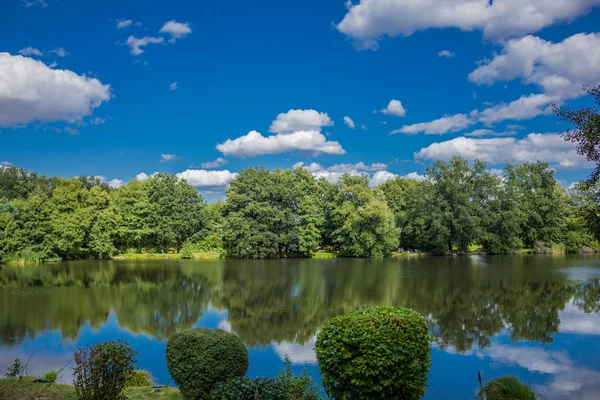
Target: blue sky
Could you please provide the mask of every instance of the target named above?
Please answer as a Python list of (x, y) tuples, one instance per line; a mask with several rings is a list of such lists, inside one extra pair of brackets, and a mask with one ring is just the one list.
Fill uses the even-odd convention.
[(407, 0), (317, 1), (291, 2), (257, 0), (253, 2), (134, 1), (54, 0), (4, 0), (0, 6), (0, 161), (49, 175), (98, 175), (116, 185), (157, 171), (182, 174), (203, 193), (217, 197), (235, 173), (248, 166), (281, 167), (304, 165), (314, 174), (334, 181), (342, 172), (368, 173), (374, 185), (397, 175), (418, 178), (435, 159), (447, 159), (455, 154), (488, 161), (491, 169), (501, 168), (503, 163), (545, 160), (555, 168), (557, 177), (565, 186), (588, 175), (590, 165), (574, 153), (574, 147), (556, 135), (566, 128), (547, 109), (553, 102), (577, 107), (587, 105), (580, 86), (600, 83), (600, 0), (494, 0), (459, 0), (411, 2)]

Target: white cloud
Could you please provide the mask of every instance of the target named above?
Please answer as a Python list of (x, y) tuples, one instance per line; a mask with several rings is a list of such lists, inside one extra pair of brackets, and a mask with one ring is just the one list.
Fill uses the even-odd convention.
[(354, 121), (348, 116), (344, 116), (343, 121), (344, 119), (344, 122), (349, 128), (354, 129), (356, 126)]
[(455, 155), (471, 160), (478, 159), (493, 164), (533, 162), (538, 160), (547, 162), (553, 167), (563, 169), (582, 169), (592, 166), (583, 156), (578, 155), (573, 144), (565, 141), (559, 134), (544, 134), (532, 133), (521, 139), (513, 138), (498, 138), (480, 139), (461, 137), (446, 141), (432, 144), (415, 153), (415, 158), (426, 160), (440, 160), (447, 161)]
[[(302, 161), (293, 165), (291, 169), (300, 168), (304, 168), (313, 175), (316, 179), (323, 178), (332, 183), (336, 183), (344, 174), (348, 174), (354, 176), (366, 175), (370, 177), (372, 185), (376, 186), (385, 181), (387, 177), (394, 176), (388, 179), (394, 179), (397, 175), (396, 175), (384, 170), (388, 167), (383, 163), (372, 163), (370, 166), (362, 162), (354, 164), (337, 164), (326, 168), (317, 163), (304, 164)], [(370, 174), (371, 172), (375, 172), (371, 178)]]
[(177, 39), (182, 38), (186, 36), (192, 32), (191, 28), (189, 27), (189, 23), (180, 23), (174, 20), (169, 20), (171, 21), (166, 22), (160, 30), (159, 33), (166, 33), (170, 34), (172, 38), (171, 41), (173, 42)]
[(60, 47), (53, 50), (50, 50), (49, 53), (51, 53), (55, 54), (59, 57), (65, 57), (69, 54), (64, 48)]
[(55, 68), (57, 66), (57, 62), (55, 61), (54, 61), (47, 66), (50, 68)]
[(178, 89), (178, 82), (174, 82), (169, 85), (170, 91), (174, 91), (174, 90)]
[(102, 124), (106, 122), (106, 120), (105, 118), (95, 117), (91, 119), (90, 123), (94, 125), (98, 125)]
[(383, 34), (391, 37), (411, 35), (415, 32), (435, 28), (456, 28), (466, 31), (482, 30), (485, 38), (496, 40), (511, 37), (517, 37), (540, 30), (557, 22), (571, 21), (577, 17), (587, 13), (596, 5), (600, 4), (600, 0), (493, 0), (441, 0), (361, 0), (360, 3), (352, 6), (337, 26), (338, 30), (352, 39), (358, 48), (376, 49), (378, 40)]
[(233, 173), (227, 170), (212, 171), (189, 169), (175, 175), (180, 179), (184, 179), (191, 185), (197, 188), (221, 188), (225, 187), (239, 174)]
[(406, 111), (401, 102), (401, 101), (393, 99), (389, 103), (387, 107), (381, 111), (383, 114), (396, 116), (401, 117), (402, 117), (406, 115)]
[(166, 162), (176, 160), (180, 158), (180, 157), (175, 154), (160, 154), (161, 158), (160, 162)]
[(230, 323), (229, 323), (227, 319), (223, 319), (225, 320), (220, 321), (217, 327), (219, 329), (223, 330), (227, 332), (232, 332), (232, 328)]
[(436, 135), (459, 131), (466, 128), (474, 123), (471, 117), (465, 114), (455, 114), (457, 115), (446, 116), (430, 122), (420, 123), (410, 125), (406, 125), (399, 129), (391, 132), (390, 134), (395, 134), (399, 133), (412, 134), (422, 133), (429, 134), (438, 134)]
[(326, 137), (319, 132), (314, 130), (302, 130), (291, 133), (272, 135), (267, 137), (263, 136), (257, 131), (252, 131), (245, 135), (234, 139), (229, 139), (223, 143), (217, 145), (216, 148), (225, 155), (229, 155), (239, 157), (253, 157), (258, 155), (273, 154), (280, 154), (295, 151), (307, 151), (316, 154), (324, 153), (329, 154), (345, 154), (345, 151), (337, 141), (327, 141)]
[(370, 180), (370, 186), (375, 187), (376, 187), (390, 180), (396, 179), (399, 175), (392, 173), (388, 171), (379, 171), (375, 173), (374, 173)]
[(72, 135), (79, 135), (80, 133), (80, 131), (78, 129), (72, 128), (68, 126), (67, 125), (64, 129), (64, 131)]
[(567, 332), (579, 334), (594, 335), (600, 335), (600, 314), (590, 313), (586, 313), (571, 302), (569, 302), (562, 311), (559, 312), (560, 325), (559, 332)]
[(443, 50), (438, 53), (438, 57), (451, 58), (455, 57), (455, 53), (452, 52), (448, 50)]
[(513, 136), (517, 134), (517, 132), (513, 130), (507, 131), (497, 132), (493, 130), (487, 129), (478, 129), (464, 135), (466, 137), (500, 137)]
[(549, 96), (545, 94), (532, 94), (527, 96), (523, 96), (509, 103), (503, 103), (484, 109), (483, 111), (474, 113), (478, 120), (486, 124), (491, 124), (507, 120), (527, 120), (543, 114), (551, 114), (551, 104), (560, 100), (560, 97)]
[(43, 56), (43, 53), (39, 49), (29, 46), (20, 50), (19, 49), (19, 54), (23, 55), (24, 56)]
[(425, 176), (417, 173), (416, 172), (412, 172), (403, 176), (404, 179), (413, 180), (421, 182), (421, 181), (425, 180)]
[(130, 35), (127, 40), (126, 44), (130, 46), (130, 50), (131, 54), (135, 55), (139, 55), (145, 52), (142, 48), (150, 44), (159, 44), (164, 42), (164, 37), (156, 37), (146, 36), (142, 38), (137, 38), (131, 35)]
[(136, 180), (140, 181), (144, 181), (148, 179), (150, 176), (143, 172), (136, 175)]
[(508, 81), (520, 78), (524, 84), (533, 84), (543, 89), (544, 93), (549, 96), (557, 96), (563, 99), (577, 97), (583, 94), (581, 87), (586, 84), (594, 85), (600, 82), (600, 34), (593, 33), (589, 34), (580, 33), (572, 36), (559, 43), (554, 43), (531, 35), (517, 39), (510, 40), (504, 46), (501, 53), (495, 55), (493, 59), (482, 65), (469, 74), (469, 80), (476, 83), (490, 85), (498, 81)]
[(133, 21), (131, 19), (127, 19), (123, 18), (124, 19), (117, 19), (116, 22), (117, 22), (116, 29), (122, 29), (131, 25), (132, 25)]
[(124, 185), (125, 183), (124, 181), (114, 178), (116, 179), (113, 179), (107, 183), (109, 187), (114, 188), (118, 188)]
[(110, 86), (102, 84), (99, 80), (80, 75), (68, 70), (53, 70), (43, 63), (26, 57), (18, 56), (13, 56), (8, 53), (0, 53), (0, 79), (4, 83), (0, 85), (0, 126), (11, 126), (38, 121), (46, 122), (55, 121), (73, 121), (92, 114), (94, 109), (111, 98)]
[(228, 161), (222, 157), (218, 157), (216, 160), (208, 162), (202, 163), (200, 164), (202, 168), (212, 169), (213, 168), (217, 168), (222, 166), (228, 163)]
[(311, 109), (304, 110), (300, 109), (291, 109), (286, 113), (280, 113), (272, 123), (268, 132), (277, 133), (290, 133), (298, 131), (318, 131), (325, 126), (333, 126), (334, 124), (327, 114)]

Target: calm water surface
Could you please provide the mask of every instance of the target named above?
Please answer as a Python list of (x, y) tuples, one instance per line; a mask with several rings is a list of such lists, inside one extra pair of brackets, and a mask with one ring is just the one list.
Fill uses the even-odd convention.
[[(17, 357), (26, 360), (34, 352), (28, 373), (35, 374), (62, 367), (78, 346), (114, 339), (125, 339), (139, 352), (138, 367), (149, 370), (161, 384), (174, 385), (166, 367), (165, 348), (168, 337), (179, 330), (194, 327), (222, 328), (237, 333), (249, 347), (250, 359), (249, 376), (276, 376), (286, 353), (299, 373), (304, 367), (320, 382), (313, 348), (317, 331), (328, 318), (367, 305), (388, 305), (412, 307), (429, 318), (433, 338), (432, 365), (425, 399), (472, 399), (477, 389), (477, 370), (488, 380), (506, 374), (512, 374), (533, 385), (549, 399), (600, 399), (600, 258), (595, 256), (579, 257), (531, 256), (493, 257), (468, 257), (371, 260), (193, 261), (84, 261), (29, 267), (3, 267), (0, 272), (0, 374)], [(72, 380), (71, 371), (68, 367), (62, 377), (63, 383)]]

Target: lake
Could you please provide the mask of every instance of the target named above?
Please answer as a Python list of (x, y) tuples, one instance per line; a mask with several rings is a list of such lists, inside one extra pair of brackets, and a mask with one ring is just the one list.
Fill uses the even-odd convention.
[[(35, 374), (63, 367), (78, 346), (115, 339), (125, 339), (138, 353), (138, 368), (148, 369), (161, 384), (174, 385), (165, 362), (166, 339), (179, 330), (194, 327), (220, 328), (237, 333), (248, 346), (250, 357), (248, 376), (275, 376), (288, 354), (297, 373), (305, 368), (320, 382), (313, 348), (317, 331), (328, 318), (368, 305), (411, 306), (430, 320), (433, 340), (432, 363), (425, 399), (472, 399), (478, 388), (477, 374), (480, 370), (485, 381), (507, 374), (515, 375), (540, 391), (549, 399), (597, 399), (600, 394), (600, 258), (596, 256), (472, 256), (467, 257), (422, 257), (376, 260), (357, 259), (240, 261), (230, 260), (198, 261), (193, 260), (137, 261), (81, 261), (22, 267), (5, 266), (0, 269), (0, 375), (17, 356), (25, 361), (34, 353), (27, 372)], [(62, 377), (62, 382), (71, 382), (71, 370), (68, 366)]]

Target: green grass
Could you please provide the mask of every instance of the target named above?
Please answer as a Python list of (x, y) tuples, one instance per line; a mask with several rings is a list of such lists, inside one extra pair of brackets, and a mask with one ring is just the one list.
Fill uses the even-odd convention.
[[(76, 400), (74, 387), (70, 385), (58, 384), (52, 384), (48, 387), (44, 387), (44, 384), (32, 382), (36, 379), (31, 377), (22, 378), (17, 384), (15, 379), (0, 379), (0, 399), (5, 400), (53, 400), (57, 399), (66, 400)], [(163, 399), (166, 400), (182, 400), (179, 390), (174, 388), (161, 388), (160, 392), (152, 392), (151, 387), (132, 387), (124, 389), (124, 392), (129, 400)]]
[(390, 255), (390, 257), (400, 258), (407, 257), (420, 256), (424, 255), (428, 255), (428, 253), (418, 252), (392, 252)]
[(320, 251), (316, 251), (318, 252), (313, 253), (311, 257), (311, 258), (316, 259), (333, 259), (337, 257), (337, 254), (333, 252)]
[[(112, 257), (113, 260), (138, 260), (159, 259), (163, 260), (170, 259), (182, 259), (181, 253), (124, 253), (116, 256)], [(193, 259), (198, 259), (211, 260), (224, 258), (221, 252), (215, 251), (209, 251), (205, 252), (193, 252)]]

